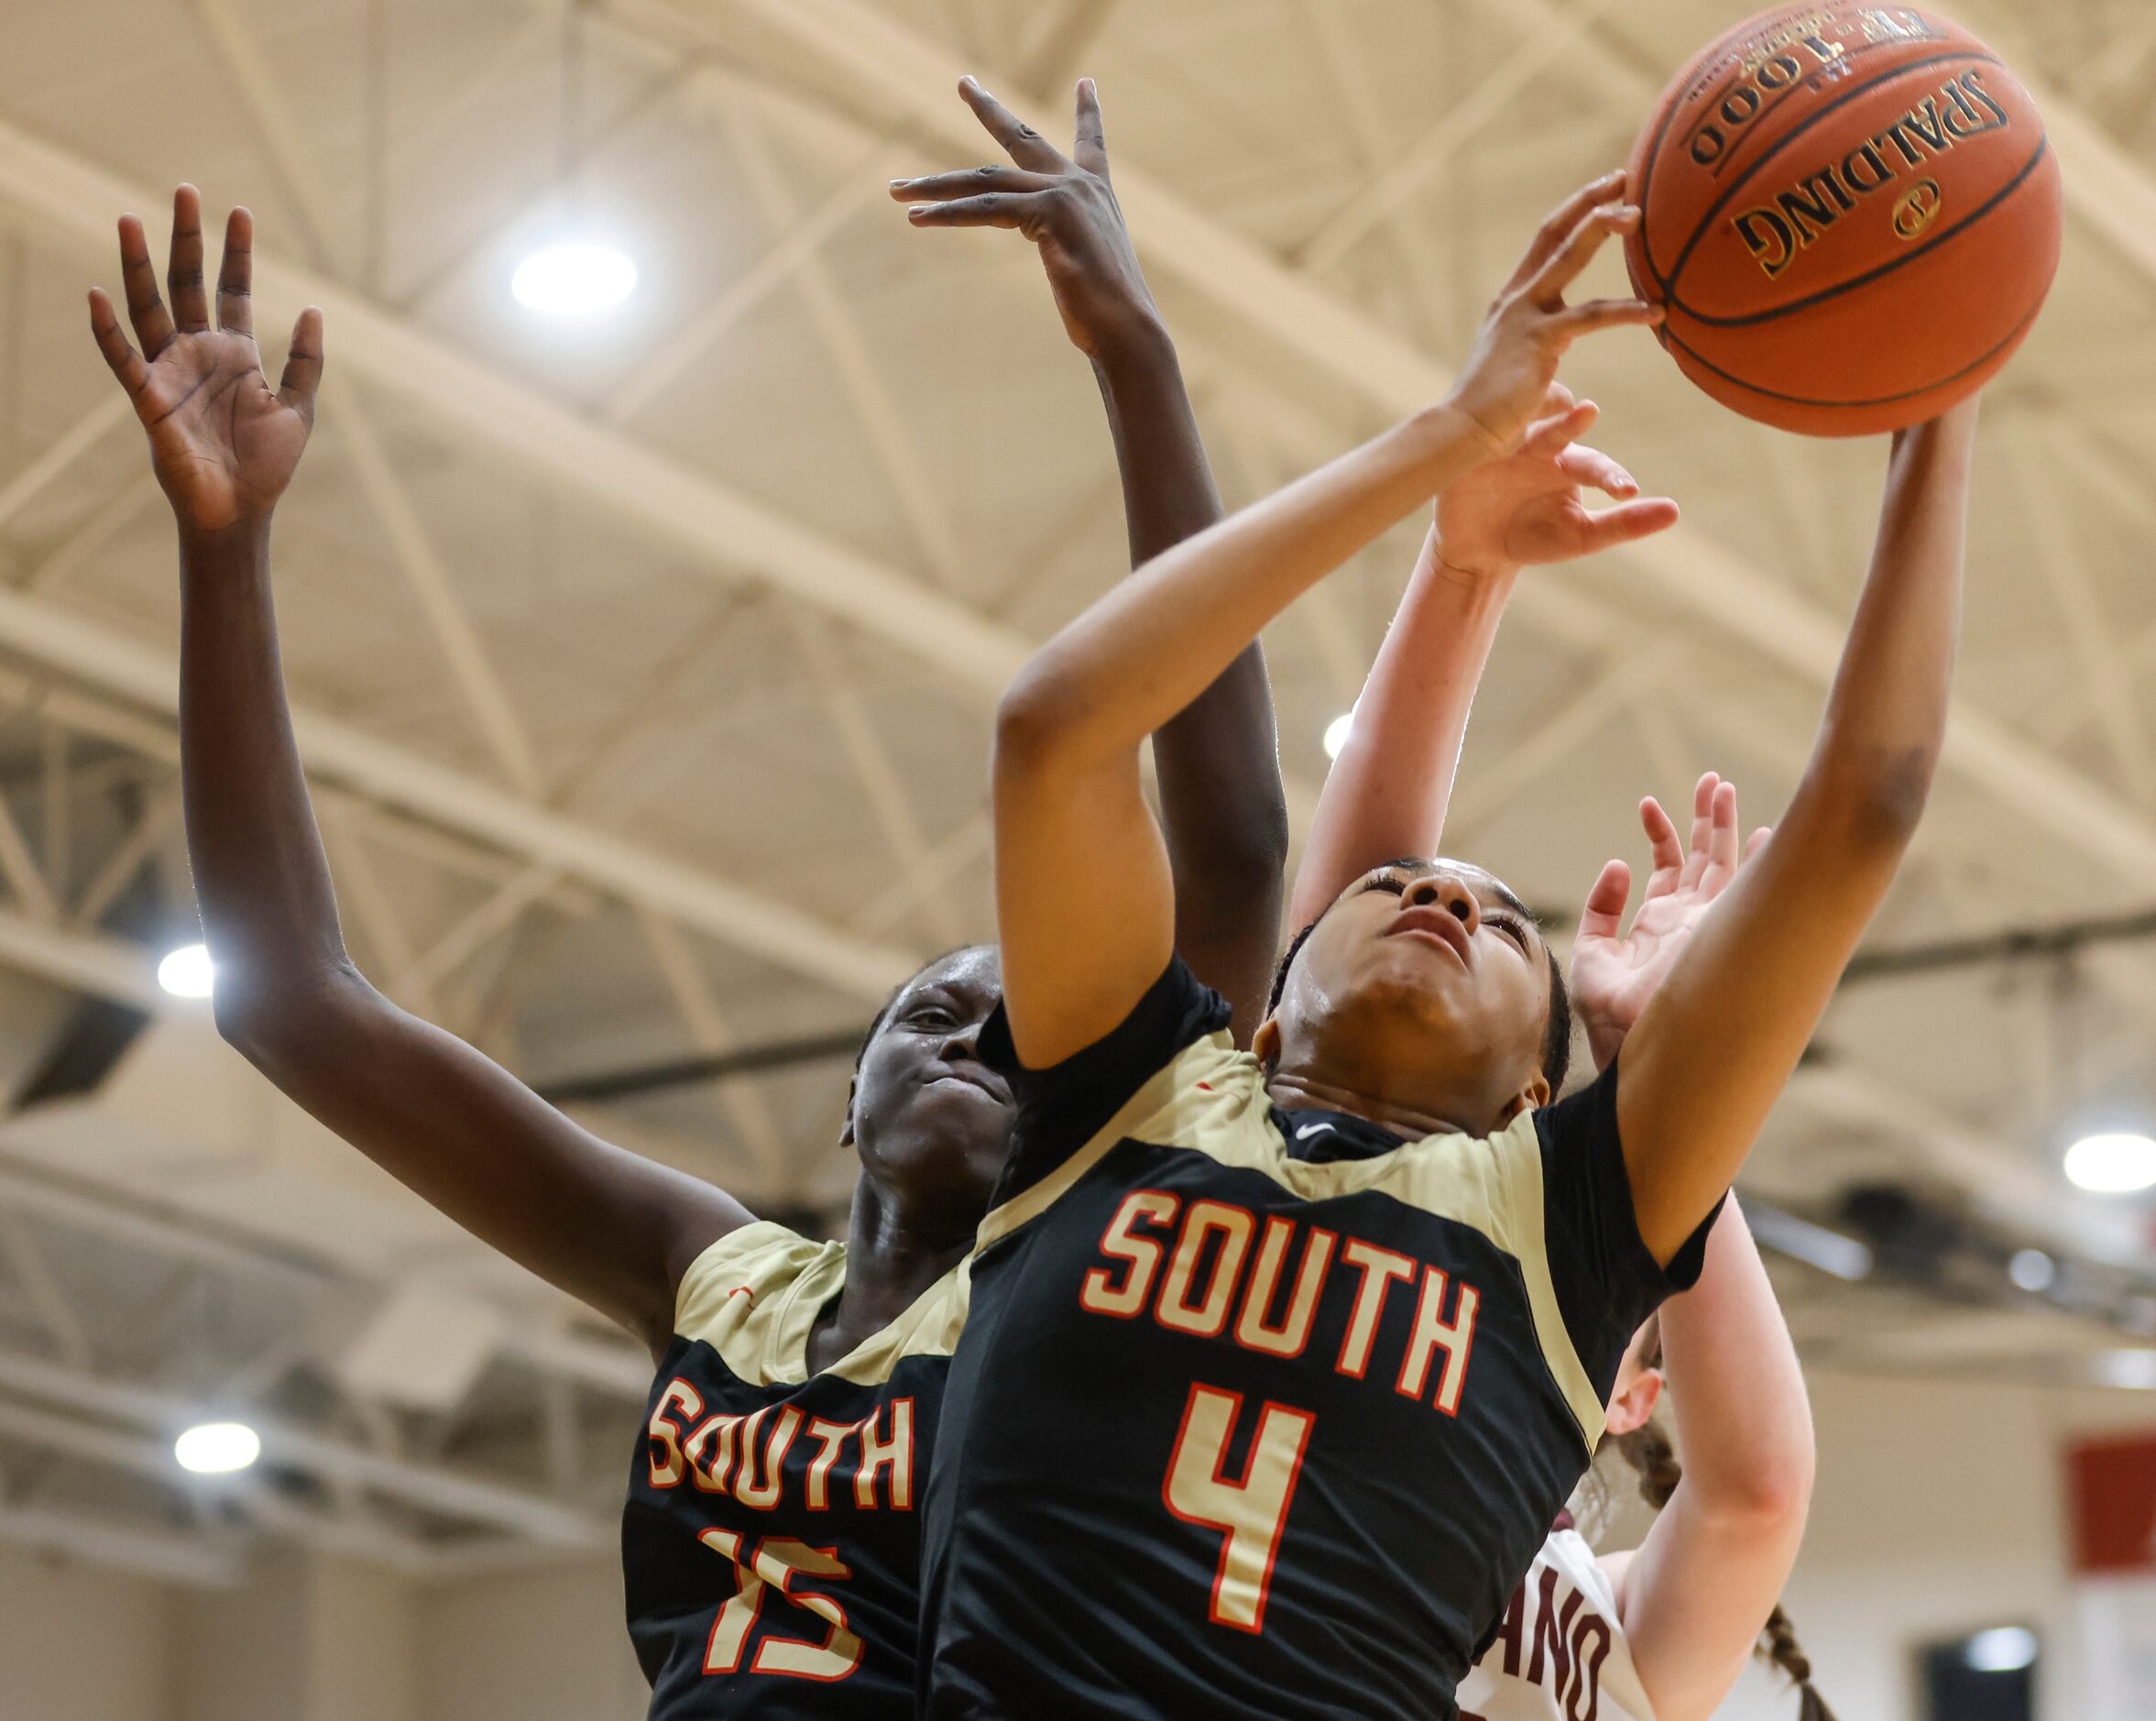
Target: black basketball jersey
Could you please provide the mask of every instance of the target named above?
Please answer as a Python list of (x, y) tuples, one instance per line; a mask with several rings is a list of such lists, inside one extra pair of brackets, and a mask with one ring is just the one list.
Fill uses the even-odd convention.
[(1442, 1716), (1590, 1457), (1623, 1350), (1648, 1312), (1698, 1276), (1706, 1224), (1665, 1271), (1639, 1240), (1615, 1126), (1614, 1075), (1483, 1140), (1454, 1134), (1411, 1141), (1341, 1113), (1273, 1108), (1259, 1064), (1229, 1042), (1227, 1006), (1176, 961), (1117, 1031), (1051, 1070), (1023, 1069), (1000, 1011), (982, 1032), (980, 1055), (1010, 1076), (1019, 1106), (1012, 1155), (973, 1258), (969, 1326), (952, 1367), (925, 1520), (922, 1693), (929, 1717)]
[(677, 1294), (676, 1333), (656, 1377), (624, 1516), (623, 1557), (629, 1631), (654, 1694), (649, 1714), (658, 1721), (724, 1716), (912, 1717), (915, 1698), (922, 1493), (938, 1422), (951, 1350), (967, 1311), (964, 1264), (933, 1285), (901, 1318), (829, 1368), (809, 1377), (804, 1358), (810, 1329), (844, 1284), (844, 1244), (811, 1242), (776, 1224), (753, 1223), (719, 1239), (690, 1266)]

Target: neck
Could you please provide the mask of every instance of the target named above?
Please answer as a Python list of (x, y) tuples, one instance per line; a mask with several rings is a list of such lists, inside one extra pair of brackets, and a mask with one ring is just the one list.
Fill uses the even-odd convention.
[(973, 1245), (974, 1226), (953, 1223), (947, 1215), (914, 1212), (865, 1175), (858, 1183), (849, 1219), (846, 1278), (834, 1325), (858, 1342), (897, 1319), (919, 1296), (959, 1261)]
[(1412, 1139), (1439, 1134), (1456, 1133), (1476, 1135), (1488, 1135), (1495, 1125), (1473, 1118), (1480, 1108), (1469, 1104), (1446, 1102), (1417, 1103), (1363, 1091), (1353, 1086), (1316, 1077), (1307, 1072), (1280, 1068), (1268, 1080), (1268, 1091), (1275, 1103), (1286, 1110), (1327, 1110), (1356, 1117)]

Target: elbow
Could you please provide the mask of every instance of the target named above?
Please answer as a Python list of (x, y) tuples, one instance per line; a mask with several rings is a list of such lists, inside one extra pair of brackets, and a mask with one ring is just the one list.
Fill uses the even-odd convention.
[(1290, 850), (1289, 825), (1284, 796), (1258, 793), (1254, 787), (1247, 798), (1232, 800), (1196, 832), (1185, 828), (1192, 820), (1170, 821), (1171, 854), (1179, 902), (1190, 902), (1205, 897), (1235, 904), (1278, 904)]
[(1037, 657), (1022, 670), (999, 700), (995, 714), (993, 745), (994, 772), (997, 777), (1029, 776), (1048, 766), (1071, 745), (1080, 730), (1081, 719), (1074, 700), (1053, 669)]
[(1814, 788), (1821, 805), (1831, 812), (1853, 852), (1899, 855), (1912, 840), (1926, 807), (1938, 761), (1937, 746), (1917, 746), (1895, 750), (1875, 750), (1822, 773)]
[(1763, 1538), (1799, 1532), (1808, 1513), (1814, 1480), (1814, 1451), (1808, 1420), (1803, 1425), (1800, 1439), (1792, 1438), (1776, 1450), (1757, 1453), (1730, 1475), (1718, 1475), (1702, 1491), (1701, 1508), (1717, 1525)]
[(299, 984), (249, 985), (237, 974), (221, 981), (213, 997), (213, 1017), (221, 1038), (275, 1084), (282, 1088), (334, 1044), (337, 1036), (326, 1031), (330, 1021), (357, 994), (373, 991), (347, 959), (321, 976)]

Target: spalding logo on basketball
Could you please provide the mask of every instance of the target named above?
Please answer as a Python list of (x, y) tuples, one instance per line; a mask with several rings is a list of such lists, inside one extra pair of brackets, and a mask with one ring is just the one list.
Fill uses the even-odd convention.
[(1834, 3), (1778, 7), (1738, 27), (1704, 49), (1666, 90), (1633, 149), (1630, 187), (1644, 216), (1625, 248), (1634, 284), (1643, 297), (1668, 307), (1658, 335), (1686, 374), (1716, 399), (1754, 419), (1811, 434), (1850, 435), (1892, 430), (1933, 417), (1994, 376), (2030, 331), (2057, 269), (2063, 224), (2059, 168), (2030, 95), (1997, 57), (1958, 26), (1918, 9)]

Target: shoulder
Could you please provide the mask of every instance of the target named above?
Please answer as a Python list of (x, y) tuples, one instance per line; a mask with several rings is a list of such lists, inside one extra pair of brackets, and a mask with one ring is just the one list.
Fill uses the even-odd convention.
[(789, 1321), (805, 1302), (809, 1320), (843, 1282), (845, 1250), (840, 1243), (813, 1241), (780, 1224), (757, 1221), (724, 1235), (698, 1255), (683, 1275), (675, 1298), (674, 1332), (681, 1337), (707, 1343), (722, 1354), (738, 1375), (751, 1376), (750, 1358), (759, 1359), (753, 1372), (767, 1373), (772, 1354), (783, 1345)]

